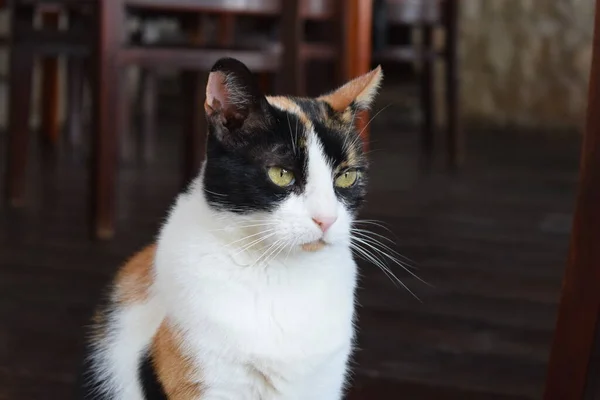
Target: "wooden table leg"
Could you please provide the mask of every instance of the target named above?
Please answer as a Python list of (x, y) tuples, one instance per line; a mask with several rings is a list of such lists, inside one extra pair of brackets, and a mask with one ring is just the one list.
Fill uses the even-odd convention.
[(306, 90), (306, 73), (307, 63), (305, 59), (301, 54), (304, 30), (304, 25), (300, 14), (301, 0), (290, 0), (286, 5), (281, 18), (282, 30), (281, 35), (284, 46), (282, 58), (282, 64), (280, 76), (277, 77), (277, 93), (286, 95), (303, 96)]
[[(184, 188), (197, 176), (205, 154), (205, 146), (207, 131), (207, 126), (204, 111), (205, 90), (208, 73), (195, 71), (184, 71), (181, 76), (185, 109), (184, 119), (183, 162), (182, 185)], [(185, 21), (184, 26), (184, 30), (192, 43), (200, 44), (204, 43), (204, 38), (202, 34), (200, 18), (194, 17)], [(229, 27), (221, 32), (220, 40), (224, 41), (231, 40), (231, 34), (232, 20), (225, 19), (221, 18), (220, 22), (223, 22)]]
[(205, 154), (205, 145), (207, 130), (204, 108), (205, 90), (208, 73), (193, 71), (185, 71), (182, 76), (184, 92), (184, 101), (186, 106), (184, 118), (185, 124), (184, 130), (183, 187), (185, 187), (197, 176)]
[(158, 73), (154, 70), (145, 68), (141, 68), (140, 75), (140, 82), (141, 94), (140, 98), (141, 104), (141, 131), (139, 137), (139, 146), (142, 150), (142, 157), (145, 163), (150, 163), (155, 159), (157, 143), (157, 119), (156, 115), (157, 109), (158, 85)]
[(33, 76), (33, 55), (26, 49), (18, 49), (14, 48), (10, 57), (9, 116), (8, 126), (7, 165), (6, 173), (7, 197), (10, 205), (19, 206), (23, 204), (26, 169), (28, 155), (30, 128), (29, 130), (32, 81)]
[(549, 364), (544, 400), (583, 400), (594, 341), (594, 335), (600, 312), (600, 115), (598, 111), (600, 107), (600, 0), (596, 0), (595, 34), (589, 93), (587, 123), (583, 143), (580, 170), (579, 186), (571, 237), (569, 259), (564, 278), (556, 328)]
[(83, 60), (78, 58), (70, 58), (67, 63), (67, 106), (68, 110), (67, 115), (67, 126), (68, 138), (72, 153), (77, 156), (82, 149), (83, 134), (82, 130), (83, 126), (83, 101), (85, 73), (85, 64)]
[(92, 216), (95, 236), (100, 239), (107, 239), (112, 237), (114, 233), (117, 174), (117, 134), (118, 120), (117, 110), (119, 75), (117, 67), (116, 58), (121, 39), (120, 29), (124, 26), (123, 6), (119, 0), (99, 0), (98, 5), (98, 39), (93, 66), (96, 70), (92, 81), (94, 104), (93, 143), (93, 160), (91, 185), (92, 203)]
[(218, 33), (217, 42), (219, 46), (227, 47), (232, 45), (235, 40), (235, 25), (236, 19), (234, 14), (224, 13), (219, 15), (218, 29)]
[[(56, 144), (59, 138), (61, 129), (59, 117), (60, 106), (59, 77), (59, 65), (57, 56), (44, 56), (41, 61), (41, 96), (42, 108), (41, 106), (42, 131), (45, 143), (52, 145)], [(45, 29), (53, 29), (58, 30), (60, 13), (52, 10), (42, 13), (42, 24)]]
[[(343, 69), (349, 74), (344, 80), (348, 80), (368, 72), (371, 67), (372, 41), (372, 24), (373, 0), (349, 0), (349, 8), (347, 12), (347, 37), (345, 41), (347, 48), (345, 56), (347, 65)], [(357, 128), (361, 135), (364, 141), (366, 150), (369, 146), (369, 113), (365, 112), (357, 117)]]
[[(34, 59), (31, 51), (18, 43), (12, 43), (9, 61), (9, 75), (10, 79), (9, 92), (9, 106), (6, 160), (6, 193), (9, 204), (13, 206), (20, 206), (23, 202), (30, 130), (29, 130), (33, 67)], [(30, 10), (15, 9), (11, 16), (11, 23), (14, 28), (20, 25), (29, 26), (33, 23), (33, 16)]]

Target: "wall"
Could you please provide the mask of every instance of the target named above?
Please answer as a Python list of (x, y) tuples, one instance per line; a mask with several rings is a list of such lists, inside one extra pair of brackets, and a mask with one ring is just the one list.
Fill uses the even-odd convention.
[(594, 4), (593, 0), (461, 0), (460, 40), (461, 78), (463, 117), (468, 121), (483, 121), (502, 124), (517, 124), (548, 128), (557, 127), (581, 127), (585, 115), (588, 75), (591, 62)]

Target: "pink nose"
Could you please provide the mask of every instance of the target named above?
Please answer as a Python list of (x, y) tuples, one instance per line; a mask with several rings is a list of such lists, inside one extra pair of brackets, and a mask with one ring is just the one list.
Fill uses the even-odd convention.
[(337, 218), (337, 216), (331, 216), (325, 217), (320, 216), (318, 217), (314, 217), (313, 220), (319, 227), (324, 233), (336, 222)]

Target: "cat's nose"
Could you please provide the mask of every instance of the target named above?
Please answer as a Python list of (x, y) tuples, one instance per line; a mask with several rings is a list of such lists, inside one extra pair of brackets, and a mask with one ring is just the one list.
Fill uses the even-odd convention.
[(312, 218), (313, 220), (319, 227), (324, 233), (336, 222), (337, 218), (337, 216), (317, 216), (319, 217), (314, 217)]

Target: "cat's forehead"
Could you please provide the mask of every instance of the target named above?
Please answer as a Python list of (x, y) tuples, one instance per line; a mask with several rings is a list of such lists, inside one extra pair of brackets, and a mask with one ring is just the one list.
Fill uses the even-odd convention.
[(325, 155), (337, 169), (360, 166), (363, 161), (361, 154), (361, 142), (358, 138), (354, 129), (352, 110), (344, 113), (335, 112), (326, 102), (317, 99), (282, 96), (267, 97), (268, 102), (280, 115), (278, 123), (283, 135), (290, 134), (296, 146), (302, 149), (310, 143), (318, 142)]

